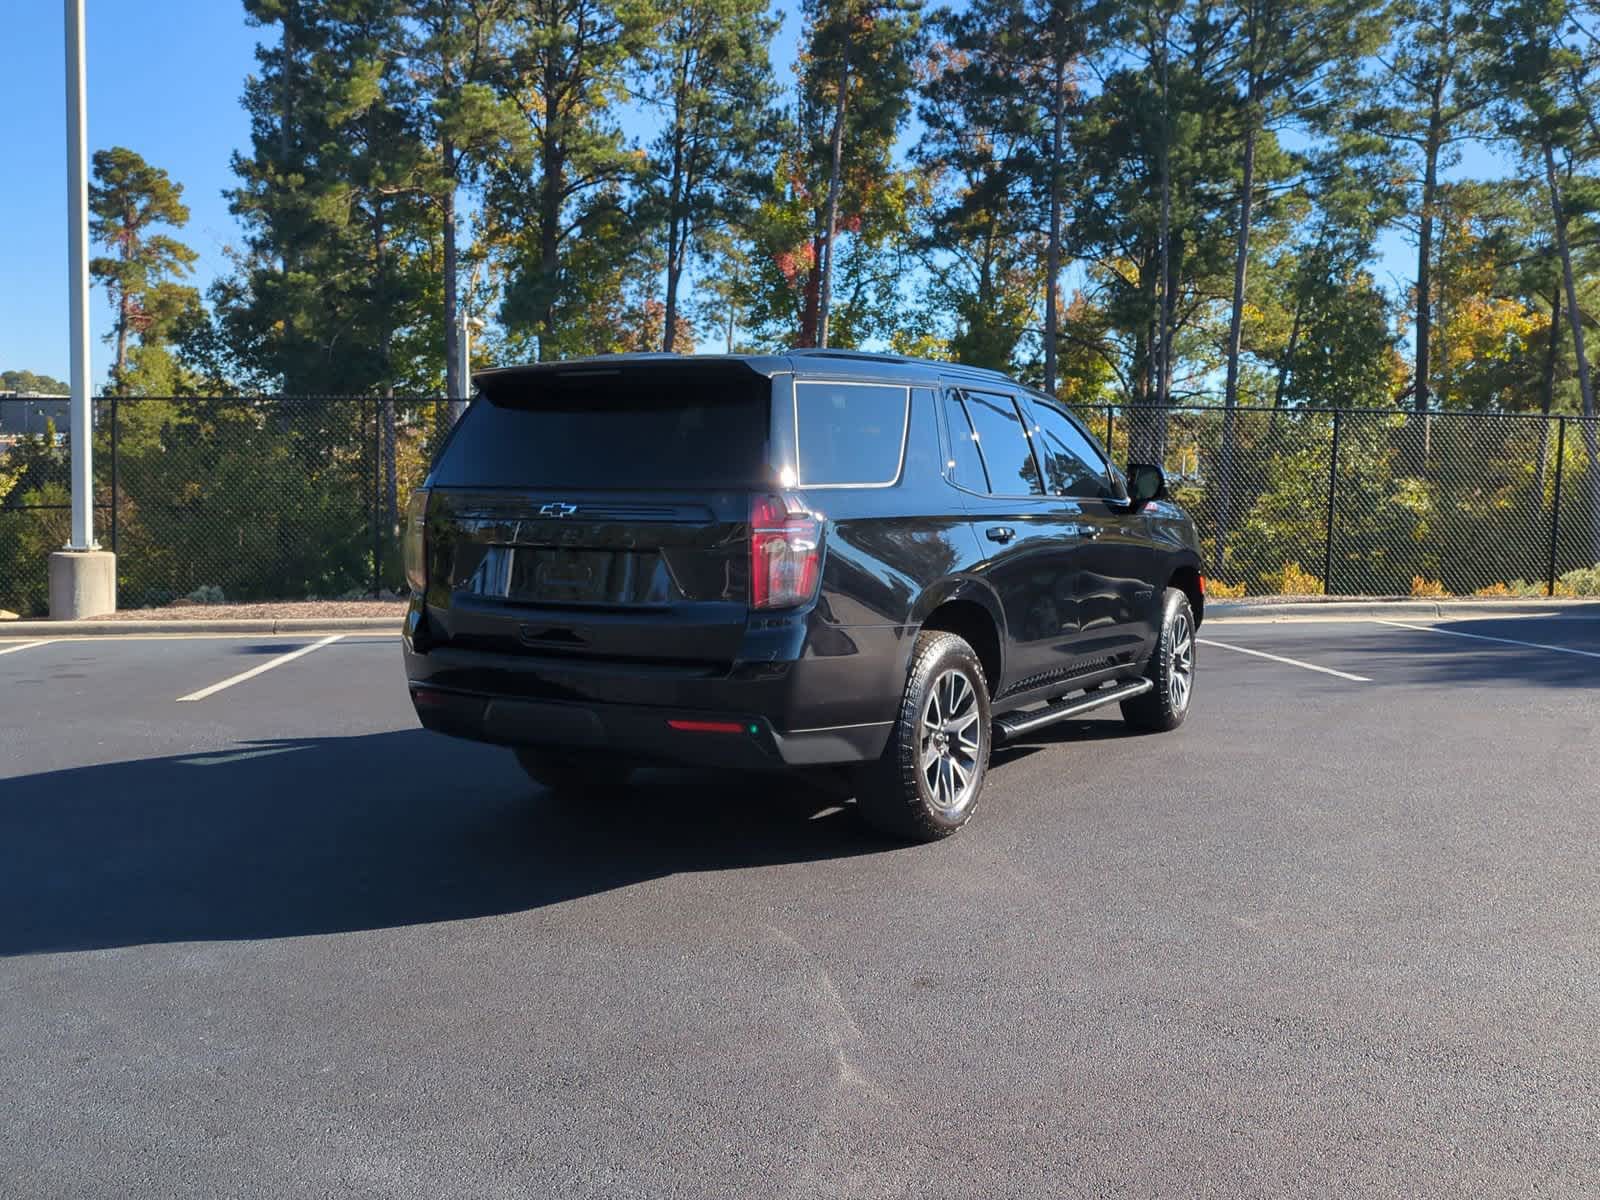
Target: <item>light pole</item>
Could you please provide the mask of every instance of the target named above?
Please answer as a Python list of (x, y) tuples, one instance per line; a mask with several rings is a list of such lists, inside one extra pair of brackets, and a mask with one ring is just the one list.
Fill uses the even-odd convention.
[(71, 471), (71, 538), (65, 550), (51, 555), (48, 567), (50, 617), (70, 620), (115, 610), (115, 557), (99, 550), (93, 536), (92, 423), (90, 393), (88, 238), (88, 165), (86, 107), (85, 0), (64, 0), (68, 185), (69, 305), (71, 413), (70, 449)]
[(471, 386), (471, 339), (473, 330), (482, 331), (485, 327), (483, 320), (472, 317), (463, 309), (461, 315), (461, 326), (458, 341), (459, 350), (458, 373), (461, 396), (451, 398), (458, 402), (463, 402), (470, 398)]
[(85, 0), (65, 0), (69, 247), (69, 292), (72, 516), (69, 549), (79, 551), (96, 549), (93, 537), (92, 470), (92, 436), (89, 395), (90, 386), (88, 248), (85, 35)]

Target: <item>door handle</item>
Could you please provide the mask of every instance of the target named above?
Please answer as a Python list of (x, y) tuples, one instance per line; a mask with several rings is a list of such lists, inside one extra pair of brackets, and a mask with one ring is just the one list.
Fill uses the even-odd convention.
[(1102, 531), (1099, 526), (1091, 525), (1077, 527), (1079, 536), (1085, 540), (1094, 540), (1101, 536)]
[(986, 530), (986, 537), (990, 540), (1002, 544), (1007, 543), (1015, 537), (1015, 531), (1010, 527), (999, 526), (1001, 527), (991, 527)]

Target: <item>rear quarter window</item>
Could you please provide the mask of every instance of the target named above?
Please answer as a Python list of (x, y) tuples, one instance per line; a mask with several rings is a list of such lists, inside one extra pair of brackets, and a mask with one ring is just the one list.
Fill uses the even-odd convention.
[(894, 483), (899, 476), (905, 442), (909, 390), (906, 386), (800, 381), (795, 384), (795, 410), (800, 486), (881, 485)]

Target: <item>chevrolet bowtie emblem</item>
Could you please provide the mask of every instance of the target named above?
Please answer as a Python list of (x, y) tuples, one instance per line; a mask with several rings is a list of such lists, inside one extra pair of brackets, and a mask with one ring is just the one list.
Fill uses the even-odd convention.
[(557, 502), (542, 505), (539, 510), (540, 515), (547, 517), (565, 518), (575, 514), (579, 507), (575, 504)]

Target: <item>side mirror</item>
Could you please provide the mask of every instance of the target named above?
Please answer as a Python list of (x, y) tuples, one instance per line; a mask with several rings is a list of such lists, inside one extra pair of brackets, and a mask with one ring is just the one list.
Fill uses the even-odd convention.
[(1127, 474), (1127, 478), (1130, 500), (1135, 508), (1142, 507), (1154, 500), (1164, 498), (1167, 493), (1165, 478), (1160, 466), (1145, 464), (1130, 464)]

